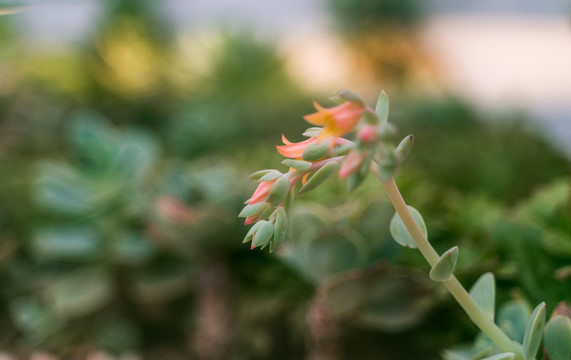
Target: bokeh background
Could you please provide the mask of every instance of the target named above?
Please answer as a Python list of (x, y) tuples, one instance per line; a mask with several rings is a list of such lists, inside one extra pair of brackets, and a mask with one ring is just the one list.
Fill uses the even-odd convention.
[(457, 305), (426, 277), (428, 267), (416, 252), (396, 246), (387, 229), (393, 212), (378, 184), (371, 178), (351, 195), (343, 182), (330, 181), (310, 194), (299, 197), (291, 215), (288, 244), (274, 255), (240, 244), (247, 229), (236, 216), (255, 185), (245, 180), (251, 171), (279, 166), (280, 157), (274, 149), (283, 131), (290, 140), (300, 140), (305, 126), (302, 115), (312, 112), (312, 98), (329, 105), (327, 97), (343, 87), (357, 90), (372, 104), (382, 88), (391, 98), (391, 118), (403, 136), (414, 132), (416, 145), (397, 178), (406, 199), (424, 214), (431, 240), (440, 253), (458, 243), (461, 251), (456, 276), (469, 287), (486, 270), (496, 274), (498, 303), (514, 301), (524, 308), (546, 300), (549, 314), (563, 300), (571, 300), (571, 209), (569, 179), (571, 145), (571, 8), (566, 1), (487, 1), (454, 3), (440, 0), (313, 0), (309, 1), (207, 0), (0, 1), (0, 358), (5, 359), (440, 359), (444, 349), (470, 342), (478, 332)]

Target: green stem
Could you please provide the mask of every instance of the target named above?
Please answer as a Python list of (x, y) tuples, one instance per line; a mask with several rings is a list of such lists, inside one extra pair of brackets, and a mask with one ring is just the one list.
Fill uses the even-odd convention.
[[(474, 324), (503, 352), (511, 352), (515, 354), (517, 359), (523, 359), (523, 355), (521, 347), (516, 343), (512, 342), (505, 334), (482, 310), (476, 303), (456, 278), (453, 275), (449, 280), (443, 281), (444, 285), (451, 294), (468, 315)], [(433, 266), (439, 258), (438, 254), (421, 231), (411, 214), (394, 180), (392, 177), (387, 180), (383, 180), (374, 162), (371, 170), (375, 176), (379, 179), (386, 193), (396, 210), (414, 241), (417, 247), (430, 265)]]

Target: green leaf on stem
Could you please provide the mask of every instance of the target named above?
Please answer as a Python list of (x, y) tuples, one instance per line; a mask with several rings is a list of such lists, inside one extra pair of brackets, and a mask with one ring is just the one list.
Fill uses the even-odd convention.
[(444, 281), (449, 279), (452, 275), (456, 265), (458, 257), (458, 246), (454, 246), (443, 254), (432, 268), (429, 274), (430, 278), (434, 281)]
[(316, 171), (301, 188), (297, 194), (302, 194), (311, 190), (322, 184), (332, 174), (336, 171), (338, 167), (338, 163), (335, 161), (333, 161), (328, 163)]
[(381, 122), (387, 122), (388, 120), (389, 108), (389, 100), (388, 96), (384, 90), (380, 93), (380, 94), (378, 98), (375, 111), (377, 114)]
[[(391, 221), (390, 226), (390, 232), (396, 242), (403, 246), (411, 248), (416, 248), (416, 245), (398, 213), (395, 213)], [(427, 237), (427, 229), (424, 221), (421, 214), (412, 206), (407, 206), (411, 214), (424, 236)]]
[(538, 350), (543, 336), (543, 328), (545, 323), (546, 309), (546, 304), (542, 302), (534, 310), (528, 322), (527, 328), (525, 333), (523, 342), (524, 356), (524, 360), (534, 360), (536, 356)]
[(499, 308), (497, 318), (497, 323), (505, 334), (513, 340), (519, 343), (523, 343), (523, 338), (525, 333), (526, 323), (531, 313), (531, 309), (527, 303), (521, 300), (513, 300), (505, 303)]
[(545, 328), (545, 334), (544, 341), (545, 349), (550, 360), (567, 360), (571, 358), (571, 319), (564, 315), (556, 315), (548, 322)]
[(310, 169), (312, 165), (312, 163), (307, 161), (299, 160), (287, 159), (282, 161), (283, 164), (288, 166), (296, 170), (302, 171), (306, 171)]
[(470, 290), (469, 293), (472, 298), (481, 310), (492, 320), (494, 320), (495, 304), (495, 280), (494, 275), (490, 272), (489, 272), (480, 276), (480, 277), (475, 283)]

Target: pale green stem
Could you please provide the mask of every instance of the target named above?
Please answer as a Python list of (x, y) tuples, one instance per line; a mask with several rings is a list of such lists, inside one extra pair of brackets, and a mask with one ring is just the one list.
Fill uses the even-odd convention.
[[(511, 352), (515, 354), (517, 359), (523, 359), (523, 355), (521, 347), (516, 343), (512, 342), (498, 326), (494, 323), (492, 319), (486, 315), (456, 278), (453, 275), (450, 279), (442, 282), (451, 294), (465, 311), (476, 326), (503, 352)], [(383, 180), (379, 173), (377, 164), (373, 163), (371, 170), (374, 175), (379, 179), (384, 188), (386, 193), (394, 207), (414, 241), (415, 244), (430, 265), (433, 266), (439, 258), (438, 254), (421, 231), (411, 214), (394, 180), (392, 177), (387, 180)]]

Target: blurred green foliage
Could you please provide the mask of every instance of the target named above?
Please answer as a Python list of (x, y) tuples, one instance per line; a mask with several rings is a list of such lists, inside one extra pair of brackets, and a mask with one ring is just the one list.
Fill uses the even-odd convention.
[[(391, 240), (388, 226), (394, 212), (372, 178), (350, 196), (344, 184), (334, 180), (302, 197), (292, 210), (290, 238), (277, 257), (250, 250), (239, 243), (247, 230), (236, 217), (251, 187), (245, 181), (247, 172), (274, 165), (279, 158), (273, 148), (282, 133), (295, 135), (305, 128), (301, 115), (311, 112), (310, 96), (291, 79), (273, 47), (249, 36), (221, 33), (183, 51), (152, 1), (109, 1), (97, 26), (83, 46), (59, 53), (34, 53), (21, 48), (16, 25), (0, 21), (0, 69), (4, 80), (0, 86), (0, 250), (0, 305), (5, 315), (0, 318), (0, 348), (26, 356), (38, 348), (68, 358), (81, 358), (98, 349), (117, 355), (133, 351), (155, 359), (168, 353), (207, 359), (287, 359), (304, 357), (307, 351), (310, 304), (323, 295), (332, 319), (343, 326), (337, 340), (344, 358), (365, 358), (435, 359), (441, 349), (473, 338), (475, 330), (458, 307), (417, 268), (428, 269), (421, 257)], [(416, 143), (398, 178), (406, 199), (424, 214), (430, 236), (439, 252), (460, 244), (457, 275), (468, 286), (487, 270), (496, 273), (498, 301), (547, 302), (549, 314), (560, 300), (571, 298), (569, 160), (525, 124), (525, 117), (484, 116), (456, 98), (400, 100), (408, 94), (396, 92), (391, 113), (403, 136), (414, 131)], [(361, 25), (382, 21), (414, 22), (419, 17), (415, 2), (335, 2), (331, 2), (353, 22), (363, 10), (378, 17)]]

